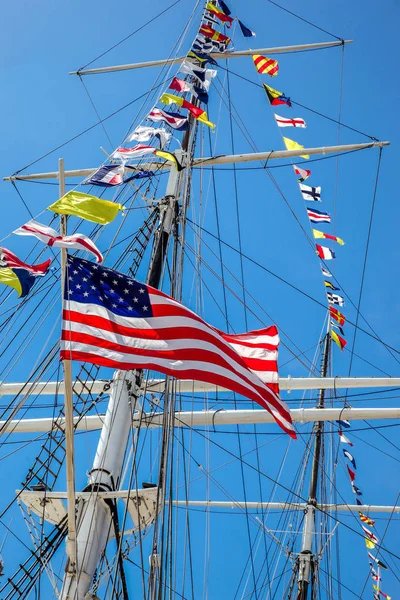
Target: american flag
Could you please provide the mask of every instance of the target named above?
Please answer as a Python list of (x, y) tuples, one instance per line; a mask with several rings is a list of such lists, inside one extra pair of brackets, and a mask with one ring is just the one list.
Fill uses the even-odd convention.
[(198, 380), (223, 387), (255, 401), (271, 413), (282, 429), (292, 437), (296, 437), (288, 408), (279, 396), (277, 361), (279, 338), (276, 326), (241, 334), (226, 334), (209, 325), (193, 312), (162, 292), (115, 271), (76, 257), (68, 256), (63, 315), (61, 358), (89, 362), (97, 365), (126, 370), (137, 368), (152, 369), (179, 379)]

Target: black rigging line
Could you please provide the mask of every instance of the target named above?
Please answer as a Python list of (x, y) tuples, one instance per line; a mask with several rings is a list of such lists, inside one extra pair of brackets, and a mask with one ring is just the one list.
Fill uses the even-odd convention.
[[(306, 503), (308, 501), (300, 494), (295, 492), (285, 485), (276, 480), (264, 472), (261, 472), (261, 476), (267, 479), (301, 501)], [(358, 536), (364, 538), (364, 534), (360, 533), (360, 531), (352, 527), (339, 519), (332, 514), (318, 506), (317, 508), (318, 512), (329, 517), (334, 521), (338, 522), (344, 527)], [(257, 471), (256, 467), (244, 460), (240, 456), (236, 455), (225, 446), (217, 443), (215, 440), (208, 439), (211, 443), (231, 456), (235, 459), (243, 462), (243, 464), (253, 471)], [(381, 550), (387, 553), (400, 561), (400, 556), (388, 549), (381, 546)], [(195, 462), (199, 469), (205, 470), (192, 454), (189, 454), (190, 458)], [(207, 440), (206, 435), (197, 429), (193, 428), (191, 429)], [(283, 431), (281, 435), (287, 435)], [(255, 435), (252, 431), (251, 435)]]
[(100, 58), (104, 56), (109, 52), (117, 47), (137, 33), (153, 22), (181, 1), (182, 0), (176, 0), (174, 3), (168, 6), (162, 11), (138, 28), (136, 29), (121, 40), (112, 46), (83, 66), (78, 70), (77, 74), (80, 75), (80, 71), (84, 70), (87, 67), (92, 64)]
[[(238, 242), (240, 253), (240, 277), (241, 283), (245, 330), (248, 331), (248, 325), (245, 283), (243, 258), (241, 253), (242, 247), (242, 241), (240, 221), (239, 203), (239, 199), (236, 170), (236, 166), (234, 163), (233, 168), (233, 176), (235, 200), (235, 204), (237, 227)], [(254, 560), (253, 549), (255, 541), (252, 542), (247, 504), (247, 497), (245, 476), (243, 464), (240, 462), (242, 487), (246, 506), (245, 510), (246, 516), (246, 526), (249, 549), (249, 554), (254, 591), (256, 600), (258, 599)], [(229, 115), (229, 122), (232, 154), (235, 154), (235, 149), (233, 123), (231, 104), (230, 81), (230, 77), (228, 65), (228, 59), (226, 62), (228, 107)], [(239, 427), (237, 424), (236, 429), (239, 455), (242, 456), (242, 440), (241, 440)], [(234, 396), (236, 409), (236, 393)], [(224, 308), (227, 310), (227, 306)]]
[[(292, 284), (285, 279), (274, 273), (269, 269), (247, 255), (243, 253), (243, 257), (263, 270), (284, 283), (294, 289), (326, 310), (326, 304), (322, 303), (293, 284)], [(400, 355), (400, 351), (391, 346), (375, 335), (374, 335), (359, 326), (358, 329), (363, 333), (375, 340), (379, 342), (387, 348)], [(203, 227), (197, 224), (189, 218), (186, 220), (218, 241), (218, 237)], [(221, 239), (221, 243), (237, 253), (239, 253), (239, 250), (227, 242)], [(347, 319), (345, 323), (355, 326), (355, 323)]]
[(325, 29), (306, 19), (284, 7), (273, 0), (268, 0), (266, 1), (272, 4), (278, 8), (300, 20), (323, 32), (340, 41), (344, 44), (344, 42), (343, 38), (339, 37)]
[[(356, 318), (354, 334), (352, 344), (350, 361), (348, 375), (349, 377), (351, 374), (353, 360), (353, 356), (356, 340), (360, 313), (360, 309), (363, 291), (366, 270), (368, 255), (373, 219), (376, 200), (378, 184), (382, 153), (382, 148), (380, 148), (376, 175), (375, 180), (374, 189), (369, 222), (367, 238), (363, 265), (361, 281), (356, 313)], [(346, 406), (347, 393), (344, 402)]]
[[(264, 161), (263, 161), (266, 172), (292, 215), (304, 234), (306, 239), (313, 251), (315, 250), (314, 240), (310, 238), (298, 218), (276, 180), (268, 168), (268, 158)], [(238, 115), (238, 118), (244, 130), (243, 132), (248, 141), (256, 151), (258, 150), (255, 144), (243, 122), (238, 111), (235, 110)], [(334, 279), (347, 297), (354, 308), (357, 308), (349, 295), (345, 292), (344, 288), (340, 283), (337, 278), (334, 277)], [(360, 315), (371, 330), (380, 341), (382, 341), (372, 326), (363, 315)], [(400, 364), (400, 360), (394, 357), (388, 346), (384, 345), (393, 358)], [(323, 265), (326, 266), (325, 261), (322, 260)]]
[(108, 141), (110, 144), (111, 148), (115, 148), (114, 147), (113, 143), (108, 133), (99, 113), (86, 85), (85, 84), (81, 75), (79, 75), (79, 79), (85, 91), (92, 106), (99, 121), (106, 136)]
[[(300, 353), (296, 355), (292, 349), (285, 343), (281, 340), (281, 344), (304, 366), (309, 370), (313, 371), (313, 367), (311, 361), (307, 359), (310, 363), (311, 367), (304, 362), (301, 358), (304, 354), (298, 347), (295, 343), (284, 330), (280, 328), (281, 332), (286, 336), (290, 343), (292, 343), (299, 352)], [(200, 257), (201, 263), (206, 266), (209, 271), (220, 281), (220, 278), (207, 262)], [(247, 310), (261, 322), (265, 326), (266, 326), (265, 322), (259, 316), (255, 311), (247, 307)], [(193, 264), (187, 251), (188, 249), (194, 253), (196, 251), (187, 244), (186, 243), (185, 254), (193, 266)], [(231, 287), (227, 286), (226, 287), (238, 301), (242, 302), (242, 300), (234, 291)], [(272, 323), (273, 320), (271, 317), (261, 306), (253, 297), (252, 298), (269, 318)], [(208, 290), (207, 285), (203, 281), (203, 286)], [(215, 302), (215, 298), (212, 294), (211, 296)]]
[[(343, 127), (370, 139), (374, 141), (378, 141), (378, 138), (377, 138), (350, 126), (343, 123), (318, 111), (300, 103), (295, 101), (291, 99), (291, 103), (326, 119), (334, 123), (339, 124)], [(263, 89), (260, 84), (231, 70), (229, 72), (239, 78), (244, 80), (249, 83), (261, 89)], [(222, 65), (218, 65), (221, 70), (226, 70)], [(307, 164), (312, 161), (307, 160)]]
[(90, 131), (135, 103), (141, 99), (145, 97), (152, 91), (159, 88), (166, 83), (169, 79), (169, 78), (154, 86), (149, 90), (114, 111), (100, 121), (88, 127), (61, 144), (46, 153), (15, 172), (12, 176), (15, 176), (19, 174), (23, 171), (42, 160), (73, 141), (77, 139), (86, 133)]
[(33, 220), (34, 217), (30, 209), (26, 203), (20, 192), (17, 187), (15, 183), (15, 181), (11, 181), (12, 184), (14, 188), (22, 202), (28, 213)]

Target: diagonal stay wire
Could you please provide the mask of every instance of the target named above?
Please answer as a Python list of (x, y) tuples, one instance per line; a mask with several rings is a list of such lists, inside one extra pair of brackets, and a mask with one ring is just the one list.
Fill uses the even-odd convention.
[[(353, 359), (353, 355), (356, 342), (360, 309), (362, 298), (367, 263), (372, 226), (375, 207), (377, 192), (379, 177), (382, 154), (382, 148), (380, 148), (376, 175), (375, 180), (374, 189), (369, 222), (367, 238), (362, 273), (359, 295), (358, 299), (354, 334), (352, 344), (350, 361), (348, 375), (349, 377), (351, 374)], [(344, 401), (346, 406), (347, 395), (347, 391)]]
[[(378, 141), (378, 138), (377, 138), (350, 126), (340, 122), (336, 119), (300, 103), (295, 101), (291, 97), (291, 103), (317, 115), (334, 123), (339, 124), (343, 127), (370, 139), (374, 141)], [(231, 70), (229, 70), (230, 74), (231, 74), (261, 89), (263, 89), (262, 85), (250, 79)], [(226, 70), (222, 65), (218, 65), (221, 70)]]
[[(243, 257), (247, 260), (281, 281), (290, 287), (294, 289), (326, 310), (326, 305), (319, 301), (309, 294), (275, 273), (254, 259), (243, 253)], [(399, 354), (400, 354), (400, 350), (397, 349), (391, 346), (378, 337), (374, 335), (357, 325), (358, 329), (363, 333), (375, 340), (379, 342), (387, 348)], [(189, 218), (186, 219), (195, 227), (197, 227), (215, 239), (218, 239), (216, 235), (203, 227), (195, 223)], [(221, 239), (221, 243), (237, 253), (239, 253), (239, 250), (227, 242)], [(355, 326), (355, 323), (347, 319), (346, 322), (351, 325)]]
[[(307, 503), (307, 499), (300, 494), (294, 491), (284, 484), (281, 483), (261, 470), (261, 476), (272, 482), (282, 489), (288, 492), (302, 502)], [(336, 522), (341, 524), (342, 526), (358, 536), (364, 539), (364, 535), (340, 519), (319, 506), (315, 508), (322, 514), (326, 515)], [(237, 460), (242, 461), (245, 466), (254, 471), (258, 471), (256, 467), (231, 451), (225, 446), (216, 442), (215, 440), (210, 439), (211, 443), (223, 451)], [(381, 550), (385, 553), (387, 553), (400, 561), (400, 556), (386, 547), (381, 547)], [(203, 472), (204, 468), (196, 459), (192, 454), (190, 457)], [(193, 428), (191, 429), (205, 439), (206, 436), (198, 429)], [(255, 435), (252, 431), (250, 435)], [(280, 435), (288, 435), (283, 433)]]
[(159, 88), (163, 85), (169, 81), (169, 78), (160, 83), (152, 87), (152, 88), (114, 111), (100, 121), (93, 124), (67, 140), (31, 162), (26, 165), (13, 173), (13, 177), (19, 174), (23, 171), (47, 157), (63, 147), (74, 141), (80, 137), (103, 123), (116, 115), (141, 99), (145, 97), (152, 91)]
[[(269, 157), (263, 162), (265, 170), (276, 189), (284, 201), (289, 210), (302, 231), (311, 248), (314, 250), (314, 240), (310, 238), (301, 223), (280, 187), (278, 183), (268, 168), (267, 164)], [(239, 128), (244, 127), (242, 131), (251, 143), (252, 147), (257, 151), (257, 148), (248, 131), (243, 122), (243, 121), (235, 107), (234, 107), (241, 125), (238, 123)], [(346, 292), (335, 276), (334, 279), (342, 290), (352, 305), (356, 310), (356, 306), (351, 297)], [(379, 341), (382, 341), (372, 326), (367, 320), (364, 315), (359, 314)], [(394, 359), (400, 364), (400, 360), (394, 356), (389, 347), (385, 343), (384, 347)], [(321, 259), (321, 263), (326, 267), (325, 261)]]
[(342, 42), (343, 45), (344, 41), (343, 38), (339, 37), (325, 29), (306, 19), (284, 7), (273, 0), (267, 0), (269, 3), (300, 20), (323, 32), (336, 39)]
[[(298, 356), (288, 345), (281, 341), (281, 344), (307, 369), (311, 368), (300, 358), (305, 354), (301, 350), (283, 329), (280, 326), (280, 331), (284, 334), (299, 352)], [(220, 277), (202, 257), (198, 256), (195, 250), (186, 242), (186, 246), (185, 253), (190, 261), (190, 257), (187, 251), (190, 250), (211, 273), (220, 281), (222, 281)], [(257, 315), (257, 313), (248, 307), (247, 308), (248, 312), (254, 316), (266, 327), (266, 323)], [(226, 286), (230, 292), (239, 302), (243, 302), (242, 298), (237, 294), (234, 291), (230, 286)], [(273, 320), (269, 314), (265, 310), (255, 299), (251, 294), (250, 296), (263, 311), (267, 315), (271, 322), (273, 322)], [(311, 361), (305, 356), (306, 360), (308, 360), (311, 364)]]
[(114, 146), (103, 122), (94, 102), (92, 98), (86, 85), (85, 84), (81, 75), (79, 75), (79, 79), (87, 95), (90, 102), (99, 121), (99, 124), (101, 124), (102, 128), (111, 147), (113, 149)]
[(172, 8), (182, 0), (176, 0), (174, 3), (168, 6), (162, 11), (135, 30), (103, 52), (95, 58), (80, 68), (77, 72), (78, 76), (81, 71), (117, 47), (137, 33), (153, 22)]

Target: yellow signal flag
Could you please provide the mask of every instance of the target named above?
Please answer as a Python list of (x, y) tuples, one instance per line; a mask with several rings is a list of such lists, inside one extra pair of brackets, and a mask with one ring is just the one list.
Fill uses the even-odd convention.
[(4, 284), (11, 287), (17, 291), (19, 298), (22, 294), (22, 288), (20, 280), (11, 268), (6, 267), (4, 268), (0, 268), (0, 283)]
[(198, 121), (208, 126), (213, 130), (214, 130), (216, 125), (210, 121), (208, 120), (208, 116), (205, 110), (203, 113), (203, 114), (198, 117), (197, 118)]
[[(283, 140), (285, 144), (287, 150), (295, 150), (302, 149), (305, 147), (290, 139), (283, 136)], [(305, 159), (309, 159), (309, 155), (300, 155), (301, 157)]]
[(375, 548), (375, 544), (373, 541), (366, 537), (364, 537), (366, 546), (368, 549), (372, 549)]
[(155, 155), (165, 159), (170, 162), (172, 162), (175, 164), (177, 171), (181, 171), (184, 167), (180, 164), (178, 160), (174, 154), (170, 152), (158, 150), (157, 149), (154, 153)]
[(117, 215), (119, 210), (123, 210), (123, 205), (98, 198), (87, 194), (74, 191), (71, 191), (47, 208), (58, 214), (73, 216), (104, 225), (113, 221)]

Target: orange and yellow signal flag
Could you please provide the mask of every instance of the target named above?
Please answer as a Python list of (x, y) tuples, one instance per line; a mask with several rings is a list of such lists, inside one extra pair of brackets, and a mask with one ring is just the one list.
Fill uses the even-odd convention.
[(265, 74), (266, 73), (272, 77), (277, 76), (279, 69), (278, 61), (261, 55), (253, 55), (252, 57), (257, 71), (261, 74)]
[(331, 337), (333, 341), (337, 344), (341, 351), (342, 349), (342, 352), (347, 344), (346, 340), (340, 336), (333, 330), (331, 328)]

